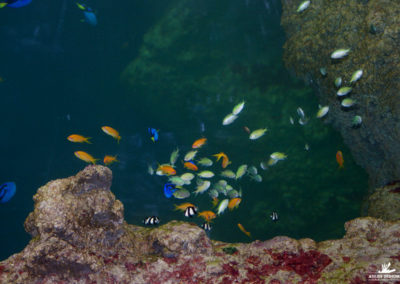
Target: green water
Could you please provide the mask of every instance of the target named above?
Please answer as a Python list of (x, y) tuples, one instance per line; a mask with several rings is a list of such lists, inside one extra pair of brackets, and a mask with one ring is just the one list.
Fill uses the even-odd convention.
[[(188, 220), (180, 213), (171, 209), (181, 201), (165, 198), (162, 187), (167, 178), (147, 175), (147, 163), (168, 162), (170, 153), (178, 146), (184, 154), (195, 140), (203, 136), (208, 138), (208, 144), (198, 154), (206, 157), (224, 150), (232, 161), (230, 168), (236, 170), (240, 164), (257, 165), (275, 151), (287, 152), (288, 158), (265, 171), (260, 170), (263, 180), (260, 184), (245, 177), (231, 186), (243, 189), (243, 199), (238, 209), (223, 214), (212, 223), (211, 238), (231, 242), (269, 239), (279, 234), (297, 238), (308, 237), (318, 240), (342, 237), (344, 222), (360, 215), (360, 203), (367, 190), (367, 175), (353, 161), (338, 132), (314, 117), (319, 103), (312, 89), (290, 76), (281, 59), (284, 34), (279, 25), (280, 5), (278, 1), (205, 1), (200, 5), (190, 1), (164, 1), (162, 5), (154, 1), (124, 1), (115, 6), (103, 1), (87, 3), (98, 11), (99, 25), (93, 28), (80, 22), (81, 12), (71, 3), (47, 1), (33, 3), (22, 9), (0, 9), (0, 34), (4, 41), (0, 48), (0, 75), (5, 80), (0, 85), (2, 97), (2, 148), (1, 181), (16, 181), (17, 193), (9, 203), (1, 205), (0, 260), (24, 248), (30, 238), (23, 230), (23, 222), (33, 207), (32, 196), (40, 186), (52, 179), (70, 176), (86, 166), (72, 154), (76, 150), (84, 150), (99, 158), (107, 154), (118, 155), (120, 162), (111, 166), (113, 173), (112, 191), (124, 204), (126, 222), (139, 225), (145, 216), (158, 215), (163, 223), (173, 219)], [(245, 108), (233, 125), (222, 126), (222, 120), (241, 99), (246, 101)], [(66, 137), (74, 132), (92, 137), (93, 145), (78, 145), (67, 142)], [(102, 125), (114, 126), (122, 134), (120, 145), (99, 130)], [(297, 121), (296, 109), (300, 105), (311, 120), (304, 126), (289, 123), (290, 115)], [(268, 127), (267, 135), (255, 141), (249, 140), (243, 126), (253, 129)], [(206, 194), (187, 199), (203, 210), (211, 209), (210, 197)], [(147, 127), (160, 128), (160, 140), (154, 144), (147, 135)], [(336, 150), (342, 150), (346, 168), (339, 171), (335, 158)], [(253, 235), (252, 240), (238, 230), (237, 223), (241, 223)], [(273, 223), (268, 217), (273, 210), (279, 213), (279, 222)], [(221, 165), (214, 165), (211, 169), (218, 174)], [(199, 217), (189, 220), (201, 225)], [(310, 151), (303, 150), (305, 143), (309, 143)], [(180, 160), (177, 173), (183, 173)]]

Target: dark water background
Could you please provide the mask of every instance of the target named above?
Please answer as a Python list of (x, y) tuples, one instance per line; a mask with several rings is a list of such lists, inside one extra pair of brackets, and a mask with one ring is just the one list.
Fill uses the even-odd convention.
[[(0, 123), (2, 131), (1, 148), (2, 153), (1, 182), (16, 181), (17, 193), (9, 203), (1, 205), (0, 259), (4, 259), (25, 247), (30, 238), (23, 228), (23, 222), (33, 207), (32, 197), (38, 188), (50, 180), (69, 176), (84, 168), (85, 164), (73, 156), (75, 150), (84, 150), (99, 158), (106, 154), (117, 154), (121, 162), (112, 166), (114, 176), (112, 190), (124, 204), (127, 223), (139, 224), (146, 215), (157, 215), (165, 222), (174, 219), (184, 220), (181, 214), (170, 209), (180, 201), (167, 199), (161, 194), (165, 178), (147, 175), (147, 163), (168, 162), (170, 153), (178, 146), (184, 155), (194, 140), (204, 135), (210, 140), (202, 155), (208, 155), (223, 151), (229, 153), (235, 169), (242, 163), (255, 164), (260, 155), (268, 156), (272, 151), (287, 151), (289, 158), (267, 172), (262, 173), (264, 180), (260, 184), (244, 179), (240, 184), (244, 192), (243, 201), (238, 210), (225, 214), (214, 222), (211, 238), (227, 241), (250, 241), (236, 228), (238, 221), (258, 239), (264, 240), (277, 235), (288, 235), (292, 237), (311, 237), (317, 240), (341, 237), (344, 232), (342, 223), (359, 215), (360, 202), (367, 188), (366, 175), (352, 160), (338, 133), (315, 119), (309, 123), (324, 133), (322, 140), (308, 142), (307, 130), (297, 124), (290, 131), (276, 130), (263, 154), (254, 148), (241, 129), (243, 123), (223, 130), (220, 122), (238, 100), (233, 100), (232, 105), (216, 109), (215, 116), (187, 118), (185, 113), (193, 113), (190, 105), (180, 113), (174, 114), (174, 123), (168, 123), (169, 112), (161, 104), (150, 104), (140, 99), (147, 94), (135, 94), (120, 81), (121, 72), (138, 54), (144, 35), (163, 15), (174, 1), (93, 1), (86, 3), (97, 11), (99, 23), (96, 28), (80, 22), (81, 12), (71, 1), (33, 1), (29, 6), (18, 9), (0, 8), (0, 76), (5, 80), (0, 85), (2, 116)], [(271, 50), (275, 50), (273, 64), (282, 65), (280, 57), (285, 36), (279, 26), (280, 16), (279, 1), (242, 1), (232, 1), (232, 8), (250, 9), (245, 21), (257, 21), (267, 16), (269, 25), (263, 27)], [(262, 106), (263, 100), (248, 102), (243, 118), (247, 124), (256, 124), (250, 111), (268, 110), (276, 118), (285, 105), (291, 105), (294, 118), (296, 106), (301, 105), (306, 111), (314, 113), (318, 102), (311, 90), (304, 87), (303, 83), (290, 78), (284, 68), (277, 68), (283, 72), (276, 76), (281, 79), (279, 92), (289, 86), (307, 93), (307, 99), (284, 99), (272, 108)], [(78, 145), (67, 142), (66, 137), (74, 132), (93, 137), (93, 145)], [(119, 146), (99, 129), (104, 125), (111, 125), (120, 131), (122, 138)], [(243, 54), (255, 61), (260, 50), (258, 42), (248, 41)], [(145, 132), (149, 126), (161, 129), (159, 143), (153, 144)], [(346, 167), (344, 171), (338, 171), (334, 153), (340, 149), (344, 152)], [(189, 199), (204, 210), (211, 209), (208, 195)], [(225, 144), (226, 136), (243, 135), (239, 144)], [(268, 216), (274, 209), (281, 215), (278, 223), (272, 223)], [(222, 14), (230, 21), (231, 10), (221, 6), (216, 12)], [(222, 40), (219, 45), (237, 50), (240, 58), (240, 47), (231, 47)], [(305, 141), (312, 147), (309, 153), (303, 150)], [(201, 133), (199, 124), (206, 121), (206, 131)], [(296, 153), (297, 158), (292, 163), (290, 157)], [(241, 29), (239, 21), (232, 29)], [(147, 108), (152, 109), (154, 115), (148, 115)], [(260, 32), (251, 30), (244, 33)]]

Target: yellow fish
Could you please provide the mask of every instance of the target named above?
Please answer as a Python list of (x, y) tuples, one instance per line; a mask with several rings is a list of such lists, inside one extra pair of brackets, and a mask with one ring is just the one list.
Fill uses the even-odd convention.
[(115, 157), (117, 156), (114, 156), (106, 155), (103, 160), (104, 164), (107, 165), (112, 164), (114, 162), (118, 162), (117, 158)]
[(80, 159), (88, 163), (90, 163), (95, 164), (98, 159), (95, 159), (94, 157), (87, 153), (83, 151), (78, 151), (74, 152), (75, 156)]
[(69, 135), (67, 138), (70, 142), (79, 143), (86, 143), (91, 144), (90, 140), (89, 142), (90, 137), (85, 137), (81, 135), (75, 134), (71, 134), (73, 135)]
[(240, 223), (236, 224), (238, 225), (239, 229), (249, 237), (251, 237), (251, 236), (250, 232), (246, 231), (244, 227)]
[(116, 139), (118, 143), (119, 143), (119, 142), (121, 138), (121, 136), (120, 136), (118, 131), (111, 127), (107, 126), (104, 126), (100, 128), (104, 131), (102, 132), (104, 132), (109, 135)]

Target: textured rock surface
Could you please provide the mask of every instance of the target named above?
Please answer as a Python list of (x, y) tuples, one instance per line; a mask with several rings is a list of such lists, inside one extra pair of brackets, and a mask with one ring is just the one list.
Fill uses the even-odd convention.
[[(400, 138), (400, 79), (400, 5), (400, 1), (328, 1), (322, 0), (312, 1), (308, 9), (301, 13), (295, 12), (301, 1), (293, 0), (282, 0), (283, 9), (282, 22), (287, 38), (284, 55), (286, 66), (315, 87), (319, 96), (321, 104), (331, 106), (327, 120), (340, 131), (355, 160), (367, 170), (372, 186), (380, 186), (400, 178), (400, 149), (397, 142)], [(335, 78), (342, 77), (345, 86), (349, 84), (352, 73), (361, 68), (364, 72), (361, 79), (353, 85), (353, 90), (350, 97), (358, 103), (350, 110), (344, 110), (340, 105), (340, 100), (336, 97)], [(329, 55), (338, 48), (351, 48), (348, 56), (340, 60), (332, 60)], [(361, 115), (364, 123), (357, 130), (351, 127), (353, 115)], [(326, 68), (327, 76), (321, 76), (320, 68)]]
[(400, 220), (400, 183), (398, 180), (380, 188), (377, 188), (373, 194), (369, 197), (368, 202), (368, 216), (379, 218), (392, 221)]
[(114, 196), (110, 190), (112, 173), (108, 168), (101, 166), (89, 166), (75, 176), (69, 178), (53, 181), (40, 188), (34, 197), (35, 209), (27, 218), (25, 228), (33, 237), (27, 247), (21, 252), (0, 263), (0, 283), (263, 283), (349, 283), (365, 283), (368, 272), (373, 273), (384, 263), (391, 262), (390, 268), (400, 270), (400, 222), (387, 222), (369, 217), (356, 219), (345, 224), (347, 232), (343, 239), (326, 241), (317, 243), (310, 239), (297, 240), (281, 236), (265, 241), (255, 241), (249, 244), (230, 244), (210, 240), (202, 229), (193, 224), (173, 221), (153, 229), (129, 225), (123, 221), (123, 206)]

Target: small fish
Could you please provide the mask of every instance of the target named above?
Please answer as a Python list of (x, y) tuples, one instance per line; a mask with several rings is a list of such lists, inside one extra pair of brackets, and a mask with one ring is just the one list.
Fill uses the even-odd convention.
[(352, 74), (350, 82), (351, 84), (356, 82), (357, 81), (361, 78), (363, 74), (363, 70), (360, 69), (356, 71)]
[(228, 125), (233, 123), (233, 122), (239, 117), (233, 114), (228, 114), (223, 120), (222, 124), (224, 125)]
[(211, 231), (212, 227), (211, 226), (208, 222), (204, 222), (201, 226), (201, 228), (202, 228), (207, 232)]
[(170, 163), (173, 167), (174, 166), (179, 156), (179, 148), (178, 148), (172, 152), (170, 156)]
[(342, 82), (342, 78), (341, 77), (337, 77), (334, 82), (335, 86), (338, 88), (341, 86)]
[(267, 170), (268, 168), (268, 162), (264, 161), (260, 162), (260, 168), (263, 170)]
[(92, 26), (96, 26), (97, 24), (97, 18), (92, 8), (91, 8), (84, 4), (76, 3), (79, 9), (82, 10), (85, 18), (85, 20), (83, 20)]
[(258, 173), (258, 171), (256, 167), (254, 166), (250, 166), (247, 171), (248, 171), (249, 174), (253, 175), (257, 175)]
[(317, 118), (321, 118), (325, 116), (328, 112), (329, 110), (329, 106), (323, 106), (325, 107), (321, 107), (318, 111), (316, 116)]
[(336, 160), (339, 166), (339, 168), (344, 168), (344, 163), (343, 154), (339, 149), (336, 154)]
[(105, 165), (109, 165), (115, 162), (119, 162), (116, 157), (118, 156), (116, 156), (106, 155), (103, 160), (103, 162)]
[(345, 98), (347, 99), (342, 100), (341, 105), (344, 107), (352, 107), (355, 103), (355, 101), (349, 98)]
[(2, 8), (6, 6), (9, 7), (14, 8), (18, 8), (23, 7), (27, 5), (32, 1), (30, 0), (2, 0), (0, 3), (0, 8)]
[(185, 183), (185, 181), (178, 176), (173, 176), (168, 178), (169, 182), (177, 186), (183, 186)]
[(335, 51), (331, 53), (331, 58), (334, 59), (339, 59), (343, 58), (349, 54), (350, 50), (351, 49), (339, 49), (335, 50)]
[(187, 162), (193, 160), (195, 157), (198, 151), (196, 150), (192, 150), (194, 151), (190, 151), (185, 155), (184, 160), (185, 161)]
[(300, 107), (297, 108), (297, 114), (300, 116), (298, 117), (305, 118), (305, 114), (302, 108)]
[(226, 187), (228, 184), (226, 180), (219, 180), (217, 183), (223, 187)]
[(104, 132), (109, 135), (116, 139), (118, 143), (119, 143), (119, 142), (121, 138), (121, 136), (120, 136), (118, 131), (111, 127), (107, 126), (102, 126), (101, 128), (103, 131)]
[(327, 71), (325, 67), (321, 67), (320, 70), (321, 75), (325, 77), (327, 75)]
[(193, 207), (195, 208), (196, 206), (190, 203), (186, 203), (188, 202), (184, 203), (183, 203), (179, 205), (174, 205), (175, 207), (174, 211), (175, 210), (179, 210), (184, 211), (189, 207)]
[(216, 197), (211, 198), (213, 199), (212, 202), (213, 207), (216, 207), (218, 205), (219, 201), (220, 200)]
[(306, 143), (304, 147), (305, 150), (308, 151), (309, 151), (310, 148), (308, 143)]
[(197, 189), (194, 191), (195, 195), (204, 193), (204, 192), (208, 190), (211, 184), (211, 182), (207, 180), (201, 180), (199, 179), (197, 183), (198, 185), (197, 184)]
[(350, 87), (341, 87), (337, 92), (337, 96), (344, 96), (348, 94), (352, 91), (352, 88)]
[(90, 140), (89, 142), (90, 137), (85, 137), (81, 135), (77, 134), (71, 134), (73, 135), (69, 135), (67, 138), (70, 142), (79, 143), (86, 143), (91, 144)]
[(191, 218), (197, 214), (197, 210), (196, 207), (192, 206), (190, 206), (186, 208), (184, 214), (185, 217), (189, 217)]
[(304, 10), (308, 8), (311, 2), (312, 1), (307, 0), (305, 1), (303, 1), (298, 7), (297, 12), (299, 13), (304, 11)]
[(263, 128), (265, 129), (259, 129), (255, 130), (252, 132), (251, 133), (249, 137), (250, 140), (255, 140), (263, 136), (267, 130), (267, 128)]
[(244, 227), (239, 222), (238, 224), (238, 228), (249, 237), (251, 237), (251, 236), (250, 232), (246, 231)]
[(243, 110), (245, 103), (243, 100), (242, 102), (238, 104), (233, 108), (232, 113), (233, 115), (237, 115)]
[(158, 166), (157, 171), (161, 171), (164, 175), (175, 175), (176, 173), (176, 171), (172, 166), (165, 164), (163, 165), (159, 165), (159, 168)]
[(272, 212), (270, 216), (271, 220), (274, 222), (278, 221), (279, 218), (277, 212)]
[(217, 163), (221, 157), (222, 159), (222, 168), (226, 168), (231, 162), (229, 161), (228, 156), (223, 152), (219, 152), (221, 153), (214, 154), (213, 156), (217, 157)]
[(0, 203), (5, 203), (11, 200), (11, 198), (15, 195), (16, 191), (16, 184), (13, 182), (4, 182), (0, 187)]
[(193, 150), (194, 149), (197, 149), (201, 147), (206, 143), (207, 139), (208, 138), (201, 138), (195, 141), (194, 142), (192, 145)]
[(169, 182), (164, 185), (164, 194), (166, 198), (170, 198), (174, 195), (173, 194), (177, 189), (173, 183), (169, 183)]
[(198, 175), (199, 177), (204, 178), (210, 178), (214, 177), (214, 173), (210, 171), (201, 171), (203, 172), (199, 172)]
[(362, 121), (362, 117), (358, 115), (357, 115), (353, 117), (352, 123), (352, 127), (357, 127), (361, 125)]
[(243, 126), (243, 130), (249, 134), (251, 133), (250, 129), (246, 126)]
[(299, 118), (298, 123), (301, 125), (306, 125), (308, 123), (309, 119), (307, 118)]
[(294, 120), (290, 115), (289, 122), (290, 120), (290, 124), (294, 125)]
[(241, 190), (239, 193), (237, 190), (233, 189), (229, 191), (227, 195), (228, 195), (228, 197), (232, 199), (235, 198), (241, 197)]
[(94, 158), (94, 157), (87, 153), (83, 151), (78, 151), (74, 152), (75, 156), (80, 159), (88, 163), (90, 163), (94, 164), (99, 160)]
[(284, 160), (288, 157), (287, 156), (285, 153), (279, 152), (275, 152), (271, 154), (270, 157), (271, 158), (275, 160)]
[(143, 220), (144, 225), (155, 225), (159, 224), (160, 221), (158, 217), (156, 216), (150, 216), (152, 217), (148, 217)]
[(229, 170), (225, 170), (219, 174), (223, 177), (228, 178), (232, 178), (230, 179), (236, 178), (236, 175), (233, 171)]
[(149, 127), (148, 130), (149, 136), (150, 134), (150, 139), (154, 142), (158, 141), (159, 137), (158, 131), (160, 130), (157, 130), (154, 128)]
[(195, 176), (194, 174), (190, 173), (185, 173), (181, 175), (180, 178), (184, 181), (191, 181)]
[(148, 165), (148, 172), (150, 175), (154, 175), (154, 169), (149, 163)]
[(193, 171), (197, 171), (198, 169), (198, 167), (191, 161), (186, 162), (184, 163), (184, 167), (188, 169)]
[(212, 198), (217, 198), (219, 195), (218, 191), (215, 189), (211, 189), (209, 192), (209, 196)]
[(223, 213), (226, 209), (227, 208), (229, 203), (229, 199), (225, 199), (221, 201), (218, 206), (217, 210), (217, 214), (219, 215)]
[(257, 182), (262, 182), (262, 178), (261, 175), (257, 175), (259, 174), (252, 176), (251, 178)]
[(190, 196), (190, 192), (187, 189), (181, 188), (179, 189), (174, 192), (173, 191), (173, 196), (178, 199), (184, 199), (189, 197)]
[(198, 164), (203, 166), (207, 166), (208, 167), (213, 165), (213, 163), (211, 159), (204, 157), (197, 161)]
[(233, 198), (229, 201), (228, 206), (229, 210), (233, 210), (233, 209), (238, 207), (241, 202), (242, 199), (238, 197), (234, 198)]
[(199, 213), (198, 216), (203, 218), (205, 221), (209, 222), (214, 219), (216, 218), (216, 214), (212, 211), (203, 211)]
[(235, 178), (237, 180), (241, 178), (247, 171), (248, 166), (246, 164), (242, 164), (244, 165), (239, 166), (236, 173)]

